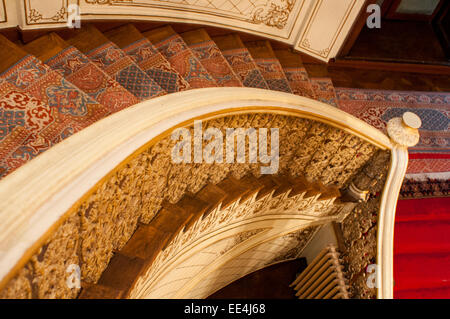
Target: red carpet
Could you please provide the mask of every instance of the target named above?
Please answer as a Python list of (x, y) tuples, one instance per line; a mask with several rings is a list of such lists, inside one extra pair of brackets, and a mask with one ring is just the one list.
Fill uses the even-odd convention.
[(450, 298), (450, 198), (434, 198), (403, 200), (398, 201), (394, 238), (394, 298)]
[(423, 124), (420, 130), (421, 138), (418, 145), (409, 149), (409, 162), (406, 177), (401, 190), (396, 214), (394, 238), (394, 298), (450, 298), (450, 205), (449, 188), (450, 166), (450, 132), (449, 127), (450, 92), (404, 92), (337, 88), (338, 106), (343, 109), (383, 131), (388, 120), (407, 111), (414, 112), (421, 117)]

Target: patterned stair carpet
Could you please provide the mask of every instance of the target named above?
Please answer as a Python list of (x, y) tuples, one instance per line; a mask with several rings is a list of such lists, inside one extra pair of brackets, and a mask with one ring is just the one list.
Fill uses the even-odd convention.
[(124, 53), (131, 57), (138, 66), (163, 89), (168, 93), (172, 93), (189, 89), (189, 84), (171, 65), (149, 40), (143, 35), (131, 24), (111, 30), (104, 35), (124, 51)]
[(450, 199), (449, 195), (450, 157), (450, 134), (449, 129), (450, 93), (408, 92), (365, 90), (338, 88), (336, 90), (340, 108), (384, 131), (387, 121), (408, 111), (418, 114), (422, 118), (421, 138), (419, 144), (409, 150), (409, 161), (406, 178), (402, 187), (397, 208), (394, 238), (394, 298), (450, 298)]
[(132, 25), (125, 25), (104, 34), (92, 26), (84, 27), (63, 40), (55, 34), (48, 34), (21, 47), (0, 36), (0, 179), (57, 143), (106, 116), (144, 100), (188, 89), (224, 86), (241, 86), (276, 90), (313, 98), (340, 108), (384, 131), (387, 120), (408, 111), (416, 112), (423, 120), (420, 143), (410, 150), (410, 160), (397, 211), (395, 269), (396, 283), (395, 296), (399, 298), (432, 297), (449, 297), (449, 241), (450, 227), (448, 206), (450, 165), (449, 138), (449, 116), (450, 93), (404, 92), (347, 89), (335, 89), (330, 78), (310, 78), (299, 55), (287, 50), (272, 50), (269, 41), (243, 43), (239, 36), (234, 34), (211, 38), (205, 30), (200, 29), (179, 35), (171, 27), (167, 26), (141, 33)]
[(318, 87), (316, 93), (299, 55), (286, 50), (273, 51), (269, 41), (249, 43), (247, 48), (238, 35), (233, 34), (212, 39), (203, 28), (179, 35), (169, 25), (142, 33), (131, 23), (103, 33), (90, 24), (74, 31), (65, 39), (52, 32), (20, 47), (0, 35), (0, 179), (62, 140), (104, 117), (147, 99), (188, 89), (224, 86), (239, 87), (243, 86), (276, 90), (311, 97), (336, 96), (330, 79), (322, 79), (328, 85)]

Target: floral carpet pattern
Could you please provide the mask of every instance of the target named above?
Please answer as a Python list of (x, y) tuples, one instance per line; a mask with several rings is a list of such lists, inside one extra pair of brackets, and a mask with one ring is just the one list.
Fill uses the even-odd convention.
[(283, 71), (283, 69), (278, 59), (274, 58), (259, 58), (254, 60), (267, 83), (268, 87), (272, 90), (284, 92), (288, 93), (292, 93), (289, 83)]
[(209, 73), (215, 80), (219, 86), (224, 87), (242, 87), (242, 83), (228, 63), (217, 46), (213, 40), (207, 41), (195, 44), (189, 45), (189, 47), (200, 61), (205, 68)]
[(189, 83), (181, 77), (178, 73), (156, 48), (153, 45), (148, 39), (144, 38), (135, 42), (122, 49), (126, 54), (130, 56), (139, 67), (146, 72), (149, 77), (153, 79), (156, 83), (168, 93), (172, 93), (189, 89)]
[(192, 89), (197, 88), (216, 87), (217, 83), (207, 71), (189, 48), (181, 37), (177, 34), (175, 34), (166, 39), (154, 44), (159, 51), (170, 63), (174, 68), (189, 84)]
[(316, 99), (316, 97), (313, 89), (307, 72), (304, 67), (287, 67), (282, 69), (283, 70), (288, 81), (293, 94), (294, 94), (314, 99)]
[(310, 80), (317, 99), (322, 102), (325, 103), (332, 105), (336, 107), (338, 106), (338, 103), (334, 86), (331, 79), (329, 78), (311, 78)]
[(81, 90), (66, 79), (59, 73), (51, 69), (36, 58), (32, 56), (26, 56), (0, 75), (0, 81), (6, 81), (21, 90), (26, 92), (30, 95), (51, 108), (51, 112), (53, 119), (52, 123), (41, 132), (43, 136), (54, 143), (58, 142), (104, 117), (110, 113), (108, 109), (94, 100)]
[(112, 113), (116, 112), (122, 109), (126, 108), (139, 102), (139, 99), (137, 98), (89, 60), (87, 57), (74, 47), (69, 47), (45, 62), (48, 66), (57, 71), (68, 80), (89, 95), (93, 99), (97, 101), (107, 108)]
[(240, 78), (242, 82), (245, 87), (250, 87), (257, 88), (268, 89), (268, 85), (249, 52), (247, 48), (237, 48), (239, 49), (234, 49), (222, 51), (223, 56), (227, 59), (228, 63), (230, 64), (234, 71)]
[(377, 128), (385, 132), (387, 123), (391, 118), (401, 116), (406, 110), (416, 114), (422, 119), (422, 126), (420, 130), (420, 140), (418, 145), (409, 149), (410, 155), (410, 162), (407, 173), (409, 175), (438, 173), (444, 177), (450, 170), (450, 133), (449, 129), (450, 101), (450, 93), (387, 91), (337, 88), (338, 103), (341, 109), (363, 120)]
[(126, 89), (142, 101), (166, 94), (166, 92), (151, 78), (128, 56), (118, 47), (113, 42), (106, 42), (106, 43), (86, 54), (99, 68), (103, 70), (113, 78)]

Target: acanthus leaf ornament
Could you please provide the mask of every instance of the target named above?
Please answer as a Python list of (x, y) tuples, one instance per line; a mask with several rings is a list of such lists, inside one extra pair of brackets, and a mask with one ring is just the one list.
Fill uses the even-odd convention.
[(290, 14), (295, 4), (295, 0), (283, 0), (279, 1), (270, 1), (266, 6), (258, 8), (254, 11), (253, 16), (251, 21), (257, 24), (262, 23), (266, 25), (271, 27), (275, 27), (279, 29), (283, 29), (286, 25)]

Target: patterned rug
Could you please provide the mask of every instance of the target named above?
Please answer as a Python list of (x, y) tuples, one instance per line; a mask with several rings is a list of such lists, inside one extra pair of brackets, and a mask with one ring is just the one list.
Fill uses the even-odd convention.
[(304, 67), (284, 67), (283, 70), (290, 85), (291, 89), (294, 94), (314, 99), (316, 99), (316, 97), (313, 89), (307, 72)]
[(45, 62), (48, 66), (57, 71), (63, 76), (86, 93), (93, 99), (105, 106), (112, 113), (116, 112), (135, 104), (139, 103), (139, 99), (137, 98), (93, 63), (83, 54), (79, 50), (74, 47), (69, 47), (62, 51), (55, 56)]
[(254, 60), (262, 74), (268, 85), (271, 90), (279, 91), (288, 93), (292, 93), (289, 83), (283, 71), (283, 69), (278, 59), (274, 58), (259, 58)]
[(122, 49), (125, 53), (131, 57), (139, 66), (143, 70), (165, 90), (169, 93), (172, 93), (189, 89), (189, 83), (180, 76), (177, 72), (155, 47), (152, 44), (148, 39), (144, 38), (133, 43)]
[(166, 94), (166, 92), (151, 78), (128, 56), (118, 47), (112, 42), (106, 42), (106, 43), (97, 48), (85, 53), (97, 66), (113, 78), (126, 89), (142, 101)]
[(58, 142), (101, 119), (110, 113), (107, 108), (100, 104), (63, 77), (60, 73), (52, 69), (33, 56), (28, 55), (0, 75), (0, 81), (6, 81), (21, 90), (26, 92), (30, 95), (46, 105), (50, 106), (52, 121), (45, 129), (41, 131), (41, 134), (54, 143)]
[(391, 118), (400, 116), (407, 111), (415, 113), (422, 119), (422, 126), (420, 130), (421, 137), (418, 145), (409, 149), (410, 155), (410, 160), (407, 172), (407, 178), (418, 180), (435, 179), (448, 179), (450, 170), (450, 133), (449, 129), (450, 101), (450, 93), (418, 92), (386, 91), (336, 88), (339, 107), (379, 129), (386, 132), (386, 124)]
[(311, 78), (311, 84), (314, 91), (315, 95), (318, 100), (323, 102), (337, 107), (338, 105), (335, 89), (331, 79), (329, 78)]
[(54, 120), (50, 107), (30, 95), (7, 82), (2, 82), (0, 85), (0, 178), (5, 176), (50, 147), (52, 143), (49, 139), (41, 135), (41, 132), (50, 126)]
[(224, 87), (242, 87), (242, 84), (240, 80), (226, 60), (217, 46), (214, 41), (211, 40), (200, 43), (194, 44), (189, 45), (189, 47), (194, 53), (199, 60), (213, 78), (215, 79), (219, 86)]
[(189, 48), (182, 38), (177, 34), (175, 34), (157, 43), (153, 43), (158, 50), (183, 77), (189, 84), (192, 89), (196, 88), (217, 87), (217, 83), (202, 65)]
[(255, 63), (252, 57), (249, 52), (246, 48), (238, 48), (234, 49), (222, 51), (222, 53), (237, 75), (240, 76), (242, 82), (245, 87), (250, 87), (257, 88), (268, 89), (268, 86), (264, 78)]

